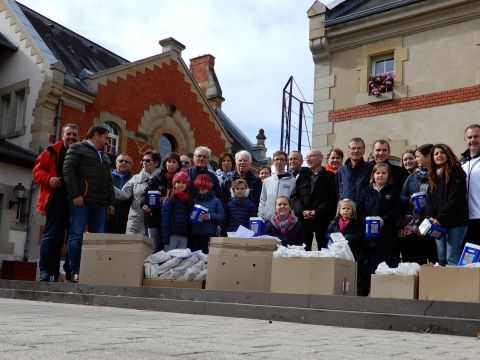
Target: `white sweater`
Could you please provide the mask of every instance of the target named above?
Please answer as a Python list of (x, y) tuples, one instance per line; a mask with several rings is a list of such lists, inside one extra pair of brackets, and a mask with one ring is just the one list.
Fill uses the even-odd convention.
[(289, 174), (279, 179), (276, 174), (272, 174), (272, 175), (264, 180), (261, 193), (258, 211), (258, 216), (263, 218), (265, 222), (266, 221), (270, 221), (275, 214), (275, 205), (276, 199), (280, 196), (285, 196), (289, 198), (295, 186), (296, 180), (293, 176)]

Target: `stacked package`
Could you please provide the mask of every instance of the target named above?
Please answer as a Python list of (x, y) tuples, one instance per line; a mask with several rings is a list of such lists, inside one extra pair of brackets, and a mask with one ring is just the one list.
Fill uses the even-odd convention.
[(206, 279), (208, 257), (209, 256), (200, 251), (191, 252), (191, 249), (176, 249), (166, 252), (162, 250), (147, 257), (144, 262), (145, 275), (145, 279), (175, 280), (202, 281)]

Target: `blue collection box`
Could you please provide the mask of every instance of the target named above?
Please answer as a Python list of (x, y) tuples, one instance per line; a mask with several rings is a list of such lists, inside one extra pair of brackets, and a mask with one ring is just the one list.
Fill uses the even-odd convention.
[(459, 260), (458, 266), (463, 266), (474, 263), (480, 262), (480, 246), (475, 244), (470, 243), (466, 243), (464, 247), (463, 251)]

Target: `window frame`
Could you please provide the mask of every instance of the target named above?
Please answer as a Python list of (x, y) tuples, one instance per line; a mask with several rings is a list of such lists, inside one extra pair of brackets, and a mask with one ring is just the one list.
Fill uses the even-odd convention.
[(375, 74), (377, 74), (375, 71), (377, 63), (381, 62), (385, 62), (389, 60), (393, 61), (392, 62), (392, 69), (393, 70), (389, 71), (384, 70), (384, 71), (378, 73), (379, 74), (389, 72), (393, 72), (391, 73), (395, 74), (395, 62), (394, 53), (390, 53), (392, 54), (387, 54), (382, 56), (378, 56), (372, 57), (371, 62), (371, 74), (377, 75)]
[(109, 155), (117, 156), (120, 152), (120, 129), (115, 123), (107, 121), (103, 123), (103, 127), (104, 126), (109, 130), (109, 134), (108, 136), (109, 140), (109, 144), (106, 151)]
[[(26, 113), (28, 102), (28, 95), (30, 91), (28, 79), (0, 89), (0, 138), (10, 138), (24, 135), (26, 131)], [(4, 104), (3, 99), (7, 97), (9, 98), (7, 107)]]

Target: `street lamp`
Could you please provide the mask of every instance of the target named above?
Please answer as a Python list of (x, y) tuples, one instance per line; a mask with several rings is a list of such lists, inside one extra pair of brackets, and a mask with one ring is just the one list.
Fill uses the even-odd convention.
[(9, 205), (9, 209), (14, 208), (12, 207), (17, 206), (16, 215), (16, 222), (20, 222), (21, 212), (21, 200), (24, 199), (25, 194), (26, 190), (22, 183), (18, 183), (13, 189), (14, 197), (15, 195), (15, 200), (10, 200)]

